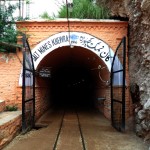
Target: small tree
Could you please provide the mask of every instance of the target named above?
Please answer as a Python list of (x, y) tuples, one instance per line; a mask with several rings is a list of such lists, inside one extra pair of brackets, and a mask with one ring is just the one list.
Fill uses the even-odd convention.
[[(13, 16), (13, 14), (14, 10), (18, 7), (17, 6), (11, 5), (9, 4), (7, 8), (5, 5), (3, 9), (1, 6), (0, 11), (0, 42), (11, 43), (16, 43), (17, 41), (17, 32), (15, 28), (15, 20)], [(0, 46), (0, 50), (1, 52), (10, 51), (10, 47), (2, 45), (1, 43)], [(11, 50), (12, 52), (12, 47)]]
[[(73, 9), (72, 13), (69, 13), (69, 18), (73, 18), (86, 19), (105, 19), (109, 18), (109, 12), (107, 8), (103, 6), (98, 6), (94, 0), (73, 0)], [(58, 17), (61, 18), (66, 18), (67, 16), (67, 11), (66, 4), (64, 4), (60, 10), (59, 13)]]

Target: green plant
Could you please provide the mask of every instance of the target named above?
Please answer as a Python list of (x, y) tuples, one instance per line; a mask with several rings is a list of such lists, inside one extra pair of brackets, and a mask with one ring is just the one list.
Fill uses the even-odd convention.
[[(9, 43), (16, 43), (17, 41), (17, 32), (15, 26), (15, 17), (14, 19), (13, 14), (14, 10), (18, 7), (14, 5), (10, 5), (10, 4), (6, 7), (7, 6), (1, 7), (0, 8), (0, 42), (4, 42)], [(16, 50), (14, 49), (13, 49), (4, 45), (2, 45), (2, 43), (0, 45), (0, 52), (11, 52)]]
[(54, 20), (55, 17), (54, 14), (52, 18), (48, 13), (49, 12), (44, 11), (46, 12), (42, 12), (44, 13), (40, 15), (40, 18), (50, 20)]
[(6, 105), (6, 111), (17, 111), (18, 109), (19, 108), (15, 105), (11, 105), (13, 106), (8, 105), (7, 107)]
[(32, 2), (30, 0), (26, 0), (26, 4), (30, 4)]
[[(72, 13), (69, 13), (69, 18), (73, 18), (86, 19), (108, 19), (109, 17), (109, 11), (106, 7), (98, 5), (91, 0), (81, 0), (79, 3), (79, 0), (74, 0), (73, 3), (73, 9)], [(60, 18), (65, 18), (67, 17), (67, 13), (66, 4), (64, 4), (60, 10), (58, 16)]]

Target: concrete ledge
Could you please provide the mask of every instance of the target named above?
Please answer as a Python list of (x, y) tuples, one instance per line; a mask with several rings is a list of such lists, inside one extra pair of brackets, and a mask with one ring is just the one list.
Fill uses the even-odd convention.
[[(73, 18), (69, 18), (69, 21), (73, 22), (95, 22), (93, 23), (98, 22), (113, 23), (127, 23), (127, 21), (123, 21), (111, 19), (83, 19)], [(25, 23), (30, 22), (68, 22), (68, 20), (65, 18), (55, 18), (54, 20), (40, 19), (36, 19), (21, 21), (16, 21), (19, 22), (27, 22)]]
[(4, 112), (0, 113), (0, 149), (1, 149), (12, 140), (19, 130), (20, 130), (21, 126), (21, 113), (22, 115), (21, 111), (16, 111), (12, 112)]
[[(23, 112), (19, 111), (8, 111), (0, 113), (0, 126), (5, 125), (3, 124), (9, 123), (15, 119), (16, 118), (22, 115), (20, 114)], [(0, 128), (1, 130), (1, 126)]]

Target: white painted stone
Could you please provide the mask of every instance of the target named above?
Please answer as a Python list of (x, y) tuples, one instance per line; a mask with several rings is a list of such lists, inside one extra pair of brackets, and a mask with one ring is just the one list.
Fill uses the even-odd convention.
[(142, 127), (138, 124), (136, 124), (136, 131), (137, 133), (141, 133), (142, 129)]
[(145, 87), (143, 86), (141, 86), (140, 89), (141, 92), (144, 92), (145, 91)]
[(146, 10), (149, 9), (150, 5), (150, 1), (148, 0), (142, 0), (141, 4), (141, 8), (142, 10)]
[(138, 113), (141, 108), (142, 107), (139, 107), (135, 108), (135, 113)]
[(0, 104), (2, 102), (4, 102), (4, 100), (0, 100)]
[(144, 110), (140, 110), (138, 113), (138, 118), (142, 120), (143, 119), (146, 117), (145, 111)]
[(144, 105), (144, 109), (146, 110), (150, 110), (150, 97)]
[(142, 128), (147, 131), (149, 130), (146, 122), (145, 121), (144, 119), (141, 123)]

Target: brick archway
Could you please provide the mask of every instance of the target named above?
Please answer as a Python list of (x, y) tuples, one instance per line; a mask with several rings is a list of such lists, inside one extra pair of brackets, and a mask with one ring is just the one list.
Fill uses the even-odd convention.
[[(99, 39), (94, 36), (84, 32), (60, 32), (49, 37), (41, 42), (32, 49), (32, 53), (35, 69), (36, 70), (41, 61), (50, 53), (60, 47), (70, 46), (72, 48), (75, 46), (84, 48), (92, 52), (98, 56), (104, 63), (109, 71), (110, 73), (112, 62), (112, 60), (114, 56), (114, 52), (111, 48), (110, 46), (100, 39)], [(115, 68), (119, 70), (120, 69), (122, 68), (122, 65), (117, 56), (116, 55), (115, 64)], [(119, 73), (114, 77), (117, 79), (121, 79), (120, 76), (123, 76)], [(20, 77), (20, 86), (21, 84), (22, 78), (22, 74)], [(120, 81), (118, 80), (117, 82), (119, 86)]]
[[(29, 42), (31, 47), (36, 69), (41, 65), (39, 65), (48, 55), (61, 49), (62, 50), (65, 48), (75, 46), (73, 47), (78, 47), (94, 54), (98, 56), (101, 61), (106, 65), (108, 70), (110, 71), (111, 65), (111, 58), (114, 54), (114, 51), (121, 40), (123, 36), (127, 36), (128, 23), (126, 22), (107, 20), (108, 21), (86, 20), (71, 20), (70, 25), (71, 32), (68, 34), (68, 25), (66, 21), (62, 20), (57, 21), (36, 21), (20, 22), (16, 23), (19, 30), (26, 28), (26, 34), (29, 34)], [(110, 119), (110, 90), (109, 85), (105, 90), (106, 99), (104, 103), (97, 105), (103, 112), (106, 117)], [(40, 109), (44, 107), (43, 112), (47, 108), (46, 106), (47, 100), (41, 100), (44, 96), (46, 92), (47, 87), (43, 88), (40, 87), (40, 85), (37, 85), (36, 89), (38, 105)], [(130, 113), (130, 99), (128, 99), (127, 108), (127, 117)], [(97, 90), (95, 92), (97, 97), (102, 97), (103, 90), (101, 89), (102, 93)], [(42, 111), (38, 111), (35, 116), (39, 117), (42, 113)], [(129, 97), (129, 93), (127, 89), (126, 97)], [(127, 87), (129, 82), (128, 79), (128, 74), (127, 77)], [(103, 46), (107, 48), (104, 51)], [(127, 73), (128, 71), (128, 65), (127, 67)], [(43, 90), (43, 92), (41, 92), (41, 88)], [(119, 58), (118, 61), (119, 63)]]
[[(32, 54), (34, 62), (35, 68), (36, 69), (41, 61), (45, 56), (56, 49), (60, 47), (67, 46), (73, 47), (75, 46), (82, 47), (86, 49), (91, 51), (100, 57), (106, 65), (109, 71), (111, 70), (111, 66), (113, 55), (114, 57), (114, 52), (111, 48), (110, 46), (100, 39), (97, 38), (87, 33), (81, 32), (61, 32), (51, 36), (45, 40), (41, 42), (33, 49), (32, 50)], [(115, 67), (117, 67), (122, 66), (118, 58), (117, 62), (118, 66)]]

